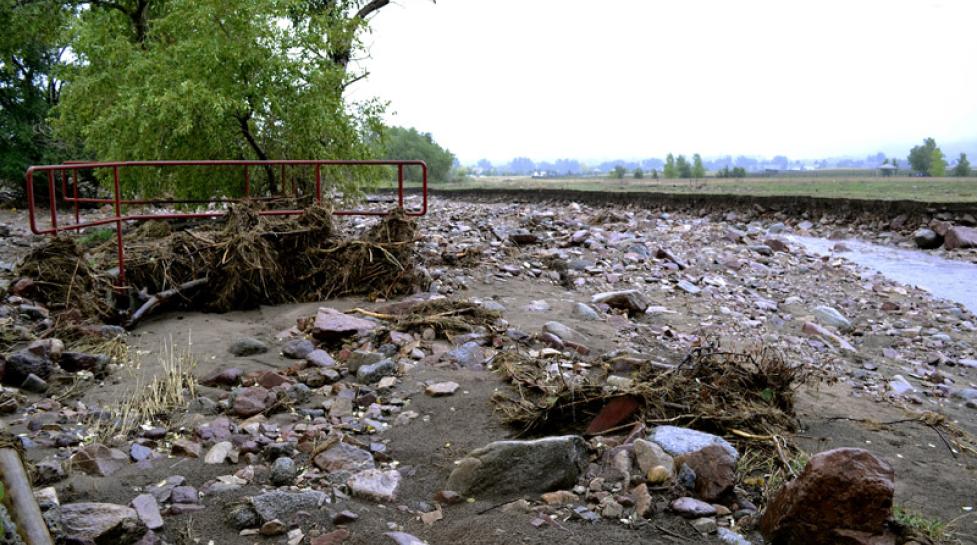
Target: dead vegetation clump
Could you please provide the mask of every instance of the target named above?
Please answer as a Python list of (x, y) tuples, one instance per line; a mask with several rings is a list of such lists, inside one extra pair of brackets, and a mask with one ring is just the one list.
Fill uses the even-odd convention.
[[(363, 295), (374, 298), (398, 296), (412, 292), (423, 278), (414, 264), (413, 244), (417, 235), (416, 224), (399, 209), (379, 220), (362, 238), (352, 239), (339, 236), (330, 209), (314, 205), (297, 217), (263, 216), (254, 202), (231, 207), (222, 221), (206, 221), (189, 230), (173, 230), (166, 222), (148, 221), (125, 235), (126, 253), (126, 279), (134, 298), (130, 314), (139, 318), (163, 303), (220, 312), (253, 308), (265, 304), (321, 300), (346, 295)], [(19, 273), (35, 282), (31, 292), (24, 295), (46, 304), (53, 311), (73, 309), (84, 319), (117, 320), (112, 302), (112, 283), (95, 272), (116, 267), (114, 247), (106, 243), (94, 249), (88, 259), (71, 238), (57, 238), (35, 250), (22, 264)]]
[(807, 369), (790, 365), (779, 351), (758, 345), (741, 350), (726, 351), (715, 345), (695, 349), (676, 367), (665, 369), (655, 366), (646, 366), (627, 381), (615, 381), (614, 387), (608, 384), (608, 371), (594, 368), (587, 374), (571, 373), (562, 368), (513, 352), (502, 353), (495, 361), (496, 370), (513, 385), (515, 396), (497, 392), (494, 401), (505, 422), (531, 434), (559, 430), (568, 431), (582, 428), (613, 399), (626, 397), (634, 400), (639, 421), (646, 423), (667, 423), (694, 428), (719, 435), (739, 433), (752, 436), (770, 436), (796, 430), (797, 421), (794, 409), (794, 390), (813, 377)]
[(459, 300), (444, 298), (426, 300), (388, 306), (377, 313), (361, 309), (354, 309), (355, 312), (371, 317), (393, 322), (397, 331), (420, 331), (427, 328), (433, 328), (437, 334), (447, 335), (472, 332), (478, 330), (492, 331), (501, 317), (501, 313), (487, 309), (481, 305), (469, 300)]

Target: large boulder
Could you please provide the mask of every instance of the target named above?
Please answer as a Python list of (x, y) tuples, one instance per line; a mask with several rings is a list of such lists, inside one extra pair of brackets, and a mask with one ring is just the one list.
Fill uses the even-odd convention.
[(529, 441), (496, 441), (473, 451), (459, 462), (449, 477), (445, 488), (469, 496), (501, 498), (512, 497), (528, 494), (537, 494), (573, 486), (588, 463), (586, 442), (580, 436), (558, 436)]
[(914, 232), (913, 237), (915, 244), (922, 249), (935, 249), (941, 246), (944, 242), (944, 238), (933, 230), (928, 228), (921, 228)]
[(977, 248), (977, 228), (955, 226), (947, 230), (944, 240), (944, 247), (948, 250), (952, 250), (960, 248)]
[(78, 541), (109, 545), (124, 545), (134, 543), (146, 532), (146, 527), (140, 520), (136, 511), (132, 508), (116, 504), (83, 502), (61, 505), (60, 514), (60, 521), (65, 535)]
[(853, 534), (871, 535), (883, 535), (886, 521), (891, 515), (894, 490), (894, 471), (890, 464), (863, 449), (853, 448), (839, 448), (814, 455), (797, 478), (786, 485), (774, 496), (760, 520), (760, 530), (772, 545), (830, 545), (847, 542)]

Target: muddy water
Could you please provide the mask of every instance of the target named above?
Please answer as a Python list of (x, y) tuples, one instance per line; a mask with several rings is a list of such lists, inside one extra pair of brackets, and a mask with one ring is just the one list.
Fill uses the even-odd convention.
[[(821, 255), (832, 255), (843, 258), (895, 281), (923, 289), (937, 297), (961, 304), (977, 315), (977, 264), (950, 260), (919, 250), (909, 250), (884, 246), (855, 239), (841, 240), (830, 240), (821, 238), (792, 235), (789, 239), (804, 246), (808, 251)], [(840, 241), (851, 250), (846, 252), (834, 252), (833, 248)]]

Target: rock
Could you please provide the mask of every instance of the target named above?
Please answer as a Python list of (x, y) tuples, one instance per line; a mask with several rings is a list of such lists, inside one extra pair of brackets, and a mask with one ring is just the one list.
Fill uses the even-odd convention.
[(219, 369), (210, 374), (205, 377), (200, 379), (200, 384), (204, 386), (213, 387), (218, 387), (223, 386), (232, 387), (240, 384), (243, 371), (238, 368), (227, 368), (223, 369)]
[(183, 485), (183, 486), (174, 486), (170, 495), (170, 502), (177, 504), (195, 504), (199, 503), (199, 492), (195, 487)]
[(286, 358), (293, 359), (303, 359), (315, 349), (315, 345), (310, 341), (306, 339), (294, 339), (285, 343), (282, 347), (282, 353)]
[(36, 354), (28, 349), (23, 349), (7, 356), (5, 364), (3, 368), (3, 383), (18, 387), (22, 385), (29, 375), (33, 374), (42, 379), (47, 379), (57, 367), (55, 363), (46, 357)]
[(235, 392), (232, 407), (232, 413), (237, 416), (247, 418), (264, 412), (275, 400), (275, 396), (265, 388), (258, 386), (253, 386), (240, 389)]
[(349, 529), (341, 528), (319, 536), (312, 539), (309, 545), (341, 545), (350, 535)]
[(260, 525), (262, 521), (252, 505), (240, 503), (234, 503), (229, 506), (225, 519), (228, 524), (234, 528), (240, 530), (247, 528), (252, 528)]
[(615, 396), (608, 400), (587, 426), (586, 431), (587, 435), (594, 434), (599, 434), (615, 427), (629, 418), (639, 409), (640, 405), (636, 397), (631, 395)]
[(353, 475), (346, 481), (352, 496), (379, 502), (391, 502), (395, 501), (401, 478), (400, 472), (396, 470), (367, 469)]
[(768, 238), (763, 241), (763, 244), (767, 246), (775, 252), (790, 253), (790, 249), (788, 245), (782, 240), (778, 238)]
[(944, 241), (944, 249), (951, 250), (965, 248), (977, 248), (977, 228), (957, 226), (954, 226), (947, 230)]
[(821, 305), (813, 309), (813, 313), (825, 324), (834, 327), (843, 332), (850, 331), (852, 328), (852, 323), (837, 310), (829, 306)]
[(449, 396), (454, 394), (459, 387), (459, 384), (454, 382), (449, 381), (447, 382), (442, 382), (429, 385), (425, 390), (426, 394), (433, 397)]
[(198, 443), (184, 438), (180, 438), (173, 442), (171, 448), (171, 452), (173, 455), (182, 456), (193, 458), (199, 458), (202, 453), (202, 446)]
[(354, 522), (359, 519), (359, 515), (356, 513), (348, 510), (344, 510), (337, 513), (332, 517), (332, 521), (334, 525), (339, 525), (346, 524)]
[(228, 352), (235, 356), (243, 357), (260, 354), (264, 353), (268, 351), (268, 347), (264, 342), (252, 337), (244, 337), (233, 342), (228, 348)]
[(96, 372), (105, 367), (110, 361), (109, 356), (102, 354), (91, 354), (79, 352), (64, 352), (58, 361), (59, 366), (65, 371), (73, 373), (81, 371), (87, 371)]
[(427, 545), (425, 542), (410, 534), (402, 532), (388, 532), (383, 535), (389, 538), (397, 545)]
[(677, 287), (687, 293), (694, 295), (700, 293), (701, 289), (687, 280), (683, 279), (678, 282)]
[(251, 498), (251, 503), (260, 520), (265, 522), (277, 519), (289, 522), (299, 511), (315, 511), (328, 502), (328, 496), (323, 492), (317, 490), (295, 491), (285, 491), (275, 490), (260, 494)]
[(749, 541), (741, 535), (727, 528), (719, 527), (717, 531), (717, 536), (721, 543), (725, 545), (752, 545), (750, 541)]
[(572, 316), (582, 320), (593, 321), (599, 320), (599, 314), (593, 308), (586, 304), (578, 302), (574, 304), (571, 312)]
[(671, 502), (670, 506), (671, 510), (686, 518), (693, 518), (710, 517), (716, 515), (716, 508), (711, 504), (689, 497), (681, 497)]
[(129, 460), (128, 456), (122, 452), (115, 449), (111, 449), (99, 443), (94, 443), (82, 447), (70, 457), (70, 466), (90, 475), (109, 476), (128, 464)]
[(314, 321), (312, 335), (317, 339), (325, 341), (335, 341), (354, 334), (370, 332), (378, 327), (377, 323), (342, 313), (334, 309), (324, 307), (319, 309)]
[(836, 346), (844, 352), (853, 353), (857, 352), (855, 348), (846, 340), (823, 327), (812, 322), (805, 322), (802, 326), (801, 331), (806, 335), (818, 337), (827, 341)]
[(731, 493), (736, 482), (736, 459), (724, 448), (717, 444), (711, 444), (702, 449), (689, 454), (678, 457), (674, 462), (680, 466), (686, 465), (692, 469), (696, 475), (694, 490), (697, 498), (714, 503), (726, 499)]
[(900, 375), (894, 375), (892, 379), (889, 382), (889, 389), (892, 394), (896, 396), (904, 396), (912, 393), (916, 391), (910, 382)]
[(555, 506), (569, 505), (579, 501), (579, 496), (571, 491), (565, 490), (561, 490), (559, 491), (549, 492), (541, 495), (541, 500), (548, 505)]
[(643, 474), (647, 474), (653, 469), (660, 466), (666, 469), (669, 479), (674, 472), (674, 461), (672, 456), (667, 453), (657, 444), (653, 442), (638, 438), (633, 443), (634, 453), (638, 466)]
[(269, 481), (276, 486), (287, 486), (293, 483), (298, 473), (298, 469), (295, 462), (292, 458), (283, 455), (275, 460), (271, 467)]
[(537, 494), (553, 490), (569, 488), (574, 485), (588, 462), (586, 444), (580, 436), (561, 436), (528, 441), (496, 441), (473, 451), (459, 462), (449, 477), (446, 488), (467, 496), (496, 497), (516, 496), (524, 494)]
[(362, 366), (357, 369), (356, 374), (357, 381), (363, 384), (371, 384), (379, 381), (382, 377), (395, 375), (397, 371), (397, 367), (393, 360), (388, 358), (372, 364)]
[(36, 476), (38, 484), (46, 484), (58, 482), (67, 476), (64, 468), (61, 462), (57, 458), (50, 457), (42, 460), (35, 465)]
[(738, 459), (739, 455), (735, 448), (727, 441), (721, 437), (691, 429), (672, 426), (657, 426), (652, 431), (648, 440), (657, 444), (666, 452), (674, 457), (689, 454), (714, 444), (720, 446), (730, 454), (734, 461)]
[(139, 462), (151, 458), (153, 455), (153, 450), (139, 443), (133, 443), (130, 447), (129, 455), (133, 462)]
[(559, 322), (553, 321), (547, 321), (542, 327), (542, 332), (554, 335), (562, 341), (570, 341), (579, 342), (584, 340), (582, 334)]
[(637, 313), (644, 312), (649, 305), (647, 298), (640, 292), (636, 290), (627, 290), (623, 291), (606, 292), (595, 294), (590, 301), (594, 304), (606, 304), (611, 307), (625, 310)]
[(921, 228), (913, 233), (913, 238), (916, 245), (922, 249), (935, 249), (940, 247), (944, 241), (943, 237), (931, 229), (927, 228)]
[(366, 469), (371, 469), (375, 467), (374, 459), (372, 455), (367, 451), (346, 443), (338, 443), (321, 452), (314, 457), (313, 462), (317, 467), (327, 472), (348, 471), (356, 471)]
[(140, 520), (137, 513), (133, 508), (115, 504), (82, 502), (62, 505), (60, 521), (65, 534), (77, 540), (93, 542), (97, 544), (125, 545), (134, 543), (146, 532), (146, 528)]
[(660, 259), (666, 260), (677, 266), (680, 270), (684, 270), (688, 267), (687, 263), (677, 257), (669, 250), (665, 248), (660, 248), (656, 250), (655, 258)]
[[(646, 474), (646, 476), (648, 483), (654, 486), (665, 485), (674, 477), (674, 472), (669, 470), (664, 466), (658, 465), (650, 469)], [(689, 466), (681, 466), (686, 468)]]
[(163, 520), (161, 516), (159, 506), (155, 498), (150, 494), (140, 494), (133, 499), (131, 504), (139, 519), (151, 530), (157, 530), (163, 527)]
[(457, 364), (462, 367), (469, 368), (476, 368), (480, 366), (484, 363), (486, 356), (480, 345), (476, 342), (467, 342), (460, 346), (455, 348), (445, 353), (444, 357), (449, 361)]
[(214, 465), (219, 464), (223, 464), (234, 449), (233, 444), (229, 441), (222, 441), (215, 444), (206, 454), (204, 459), (204, 463)]
[(705, 535), (713, 533), (717, 531), (718, 526), (715, 518), (709, 517), (702, 517), (691, 521), (690, 524), (701, 534)]
[(866, 532), (870, 535), (881, 534), (891, 513), (894, 490), (894, 471), (890, 465), (864, 449), (852, 448), (840, 448), (819, 453), (812, 457), (800, 475), (777, 492), (768, 504), (759, 524), (762, 533), (771, 543), (803, 543), (813, 545), (827, 545), (842, 542), (840, 531)]
[(309, 365), (322, 368), (330, 368), (336, 366), (336, 362), (329, 353), (321, 349), (316, 349), (306, 355), (305, 360)]
[(640, 517), (648, 517), (653, 511), (653, 499), (648, 490), (648, 484), (642, 483), (631, 490), (631, 494), (634, 499), (634, 507), (635, 513)]
[(509, 232), (508, 238), (515, 243), (519, 245), (532, 244), (538, 242), (539, 238), (534, 234), (523, 228), (519, 228)]
[(45, 393), (49, 387), (48, 383), (36, 375), (34, 374), (29, 374), (22, 384), (20, 385), (20, 389), (26, 391), (39, 394)]
[(263, 523), (259, 530), (259, 533), (264, 536), (275, 536), (284, 534), (286, 532), (287, 528), (283, 522), (277, 519), (273, 519)]
[(355, 373), (360, 367), (377, 363), (387, 358), (382, 353), (363, 350), (356, 350), (351, 352), (346, 360), (346, 367), (351, 373)]

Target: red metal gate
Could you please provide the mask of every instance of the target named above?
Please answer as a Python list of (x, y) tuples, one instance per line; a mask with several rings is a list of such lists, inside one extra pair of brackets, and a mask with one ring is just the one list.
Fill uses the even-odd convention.
[[(212, 218), (223, 216), (226, 212), (217, 210), (202, 212), (169, 212), (154, 214), (135, 214), (123, 213), (123, 207), (138, 205), (147, 206), (177, 204), (190, 204), (207, 205), (240, 202), (244, 200), (270, 200), (287, 198), (288, 195), (251, 197), (251, 167), (279, 167), (281, 190), (286, 191), (287, 167), (312, 167), (315, 188), (311, 195), (317, 204), (322, 204), (322, 169), (332, 167), (356, 167), (391, 166), (397, 168), (397, 208), (404, 209), (407, 216), (423, 216), (427, 213), (428, 198), (427, 185), (428, 173), (427, 164), (421, 161), (379, 160), (296, 160), (240, 161), (236, 160), (198, 161), (183, 161), (76, 162), (69, 162), (59, 165), (31, 166), (26, 172), (26, 191), (30, 229), (35, 234), (56, 236), (60, 233), (115, 223), (119, 269), (119, 286), (125, 285), (125, 258), (122, 235), (124, 223), (150, 220)], [(120, 187), (120, 177), (125, 169), (154, 168), (170, 168), (185, 167), (241, 167), (244, 199), (215, 198), (203, 200), (181, 199), (123, 199)], [(79, 171), (111, 170), (112, 180), (112, 197), (80, 197), (79, 192)], [(404, 168), (413, 166), (419, 167), (422, 173), (421, 204), (418, 209), (405, 209)], [(39, 226), (34, 186), (35, 173), (47, 176), (47, 191), (50, 207), (50, 224), (46, 227)], [(114, 216), (81, 222), (80, 208), (86, 204), (112, 204)], [(334, 210), (335, 215), (385, 215), (389, 211), (383, 210)], [(260, 211), (260, 215), (297, 215), (303, 213), (302, 209), (269, 209)], [(58, 210), (60, 203), (74, 209), (73, 222), (65, 223), (59, 216)], [(294, 176), (291, 186), (293, 197), (299, 197)], [(60, 201), (56, 185), (60, 178)]]

